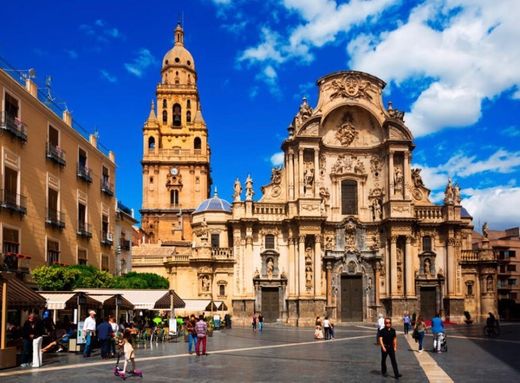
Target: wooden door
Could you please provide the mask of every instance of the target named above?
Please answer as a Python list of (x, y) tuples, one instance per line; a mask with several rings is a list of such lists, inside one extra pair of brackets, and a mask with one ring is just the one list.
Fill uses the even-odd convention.
[(279, 288), (264, 287), (262, 290), (262, 301), (261, 312), (263, 316), (265, 322), (275, 322), (279, 317), (280, 308), (279, 305)]
[(341, 317), (342, 321), (363, 321), (363, 301), (362, 276), (343, 276), (341, 280)]

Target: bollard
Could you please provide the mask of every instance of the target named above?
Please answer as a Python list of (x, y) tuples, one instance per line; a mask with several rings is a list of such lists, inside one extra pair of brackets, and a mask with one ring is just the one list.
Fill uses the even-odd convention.
[(37, 367), (41, 367), (42, 363), (42, 350), (41, 352), (42, 347), (42, 343), (43, 337), (39, 337), (33, 340), (33, 359), (32, 366), (33, 368)]

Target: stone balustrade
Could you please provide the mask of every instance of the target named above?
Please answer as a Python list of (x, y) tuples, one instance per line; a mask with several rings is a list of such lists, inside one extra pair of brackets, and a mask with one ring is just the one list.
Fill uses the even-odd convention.
[(267, 203), (256, 203), (254, 206), (254, 215), (261, 220), (279, 220), (285, 218), (286, 210), (285, 204)]
[(414, 210), (415, 210), (415, 217), (421, 221), (440, 222), (443, 220), (442, 206), (416, 206)]

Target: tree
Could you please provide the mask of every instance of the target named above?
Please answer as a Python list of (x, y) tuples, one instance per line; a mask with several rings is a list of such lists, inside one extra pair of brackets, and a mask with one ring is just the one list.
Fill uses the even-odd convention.
[(151, 273), (142, 273), (130, 272), (126, 274), (121, 276), (115, 277), (112, 285), (114, 288), (127, 289), (169, 289), (169, 283), (167, 279), (157, 274)]
[(69, 291), (78, 288), (110, 288), (113, 282), (113, 276), (107, 272), (99, 270), (92, 266), (82, 265), (63, 266), (57, 265), (43, 266), (34, 269), (32, 274), (35, 281), (41, 290), (60, 291)]

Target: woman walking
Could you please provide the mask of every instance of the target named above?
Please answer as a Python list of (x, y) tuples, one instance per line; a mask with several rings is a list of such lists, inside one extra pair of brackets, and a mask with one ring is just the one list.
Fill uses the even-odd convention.
[(252, 319), (252, 326), (253, 332), (256, 332), (257, 326), (257, 318), (256, 314), (253, 314)]
[(414, 331), (414, 336), (415, 334), (417, 336), (416, 340), (418, 341), (419, 345), (419, 353), (423, 353), (423, 342), (425, 334), (426, 326), (426, 325), (421, 315), (420, 314), (416, 321)]

